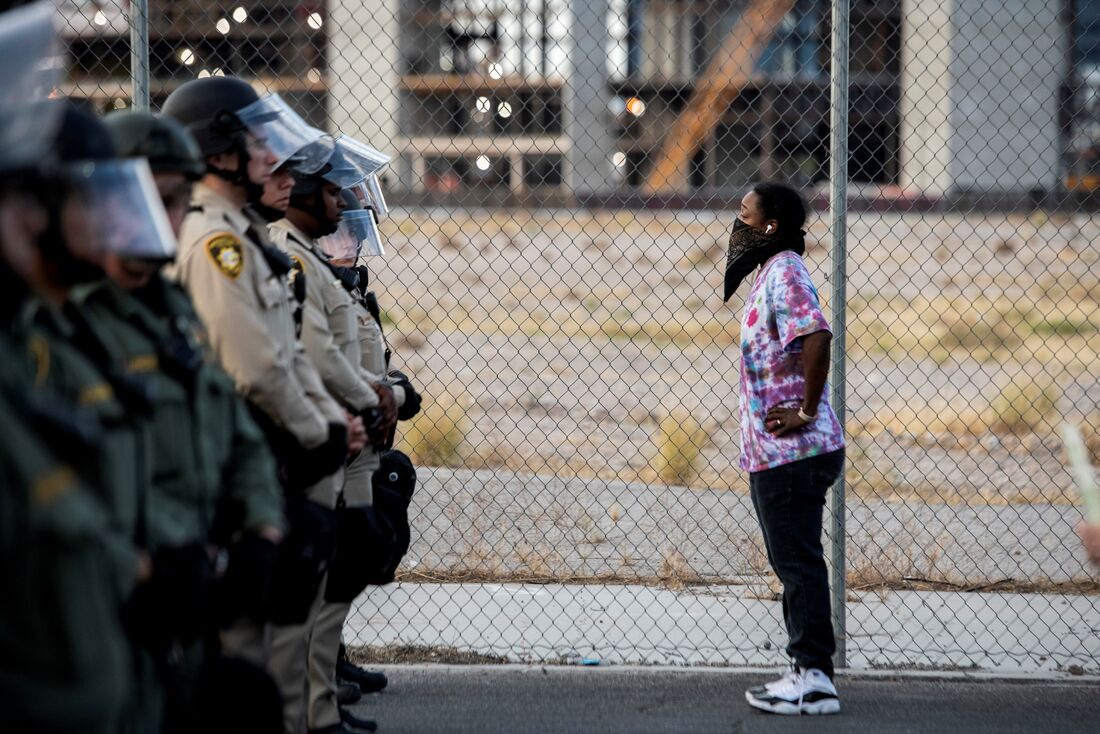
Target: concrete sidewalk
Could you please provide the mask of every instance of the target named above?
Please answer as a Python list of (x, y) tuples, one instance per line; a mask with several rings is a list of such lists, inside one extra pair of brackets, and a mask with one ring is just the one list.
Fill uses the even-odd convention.
[(352, 709), (359, 716), (375, 718), (382, 734), (474, 734), (545, 732), (597, 732), (604, 734), (655, 732), (719, 732), (743, 734), (804, 731), (879, 734), (941, 732), (1005, 734), (1032, 732), (1100, 732), (1100, 682), (1084, 682), (967, 680), (963, 675), (938, 679), (841, 676), (837, 681), (843, 708), (838, 716), (808, 718), (780, 717), (753, 711), (744, 701), (743, 690), (772, 676), (768, 673), (654, 669), (511, 666), (386, 666), (391, 685), (384, 692), (367, 697)]
[[(473, 584), (401, 583), (374, 589), (359, 599), (344, 631), (348, 645), (443, 647), (505, 658), (513, 662), (580, 662), (586, 658), (603, 664), (783, 666), (787, 636), (781, 621), (781, 605), (764, 585), (692, 587), (679, 590), (637, 585)], [(985, 670), (1002, 674), (1082, 673), (1100, 675), (1100, 600), (1096, 597), (1064, 595), (906, 591), (848, 595), (848, 666), (855, 669), (914, 668)]]

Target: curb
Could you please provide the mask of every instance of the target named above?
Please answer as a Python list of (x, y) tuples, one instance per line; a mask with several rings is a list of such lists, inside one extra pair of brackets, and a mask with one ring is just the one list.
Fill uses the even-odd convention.
[[(527, 663), (474, 664), (423, 663), (403, 664), (372, 664), (367, 667), (384, 671), (439, 671), (448, 673), (477, 672), (521, 673), (553, 671), (558, 672), (574, 672), (585, 675), (624, 673), (666, 673), (671, 675), (689, 673), (715, 675), (760, 675), (774, 671), (775, 667), (742, 667), (614, 665), (570, 665)], [(836, 678), (843, 680), (901, 681), (906, 680), (1020, 684), (1037, 682), (1095, 686), (1100, 684), (1100, 674), (1075, 675), (1067, 672), (1002, 672), (981, 670), (965, 671), (910, 670), (902, 669), (846, 669), (837, 671)]]

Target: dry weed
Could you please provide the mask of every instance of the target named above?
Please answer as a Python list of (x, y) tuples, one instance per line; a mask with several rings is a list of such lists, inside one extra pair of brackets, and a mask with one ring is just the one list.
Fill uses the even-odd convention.
[(660, 479), (669, 485), (688, 486), (697, 478), (700, 469), (699, 465), (702, 452), (711, 442), (710, 434), (694, 417), (686, 413), (677, 413), (666, 416), (661, 422), (656, 440), (657, 452), (653, 467)]
[(1001, 386), (998, 394), (991, 402), (986, 418), (986, 424), (995, 431), (1017, 434), (1044, 429), (1049, 430), (1053, 428), (1055, 423), (1053, 416), (1057, 400), (1061, 392), (1053, 379), (1043, 372), (1033, 375), (1021, 370)]
[(466, 436), (469, 431), (469, 423), (465, 402), (442, 391), (431, 395), (430, 401), (426, 401), (420, 413), (408, 423), (401, 437), (401, 446), (410, 456), (414, 463), (425, 466), (445, 466), (456, 467), (462, 465)]
[(675, 548), (669, 548), (664, 551), (661, 564), (657, 575), (660, 580), (672, 588), (681, 588), (686, 585), (699, 583), (703, 581), (702, 577), (696, 572), (682, 552)]

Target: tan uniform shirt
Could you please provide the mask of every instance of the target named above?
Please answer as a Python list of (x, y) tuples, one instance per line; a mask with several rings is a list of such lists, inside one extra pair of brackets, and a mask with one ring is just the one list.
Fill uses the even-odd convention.
[(231, 375), (239, 392), (268, 416), (278, 426), (292, 434), (306, 449), (321, 445), (328, 437), (327, 423), (345, 421), (339, 406), (325, 392), (320, 380), (296, 338), (293, 317), (293, 296), (284, 278), (273, 273), (261, 249), (264, 225), (202, 183), (195, 187), (192, 204), (199, 209), (186, 216), (179, 239), (179, 254), (170, 274), (187, 289), (208, 332), (212, 348), (224, 369)]
[[(376, 381), (384, 381), (386, 372), (385, 345), (382, 332), (377, 322), (364, 305), (356, 297), (352, 306), (357, 328), (357, 350), (360, 365), (365, 374), (369, 375)], [(345, 491), (349, 503), (358, 502), (368, 504), (373, 501), (373, 489), (371, 483), (371, 478), (380, 465), (380, 453), (372, 447), (368, 447), (353, 462), (347, 469)], [(404, 404), (405, 392), (400, 386), (392, 386), (397, 406)]]
[(316, 368), (326, 389), (350, 409), (357, 412), (380, 403), (370, 383), (383, 381), (381, 375), (365, 373), (360, 367), (359, 346), (352, 298), (329, 267), (323, 254), (319, 253), (310, 238), (288, 220), (284, 219), (269, 226), (272, 241), (292, 258), (306, 280), (306, 303), (303, 317), (302, 340), (305, 350)]

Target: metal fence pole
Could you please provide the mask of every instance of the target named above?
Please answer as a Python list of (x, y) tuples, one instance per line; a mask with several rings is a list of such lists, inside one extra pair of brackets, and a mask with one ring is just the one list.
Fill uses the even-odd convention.
[[(848, 144), (849, 0), (832, 0), (832, 39), (830, 116), (831, 134), (830, 171), (830, 224), (833, 237), (832, 306), (833, 313), (832, 370), (832, 405), (842, 426), (846, 420), (846, 263)], [(845, 479), (843, 471), (832, 491), (830, 502), (831, 528), (831, 548), (830, 561), (833, 623), (836, 645), (834, 664), (838, 667), (846, 667), (845, 500)]]
[(149, 31), (148, 0), (131, 0), (130, 7), (131, 74), (132, 88), (132, 107), (136, 110), (146, 111), (150, 108), (149, 79)]

